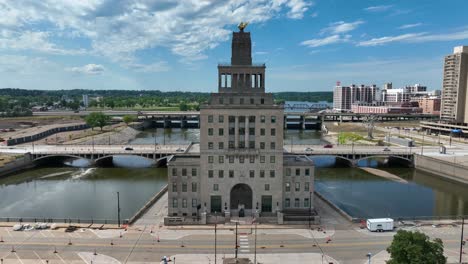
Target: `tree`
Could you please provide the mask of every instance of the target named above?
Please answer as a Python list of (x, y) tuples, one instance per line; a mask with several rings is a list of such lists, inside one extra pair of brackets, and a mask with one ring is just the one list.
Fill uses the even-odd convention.
[(125, 124), (126, 122), (127, 127), (132, 121), (133, 123), (136, 119), (136, 117), (132, 115), (124, 115), (122, 119)]
[(387, 248), (387, 252), (391, 254), (391, 259), (386, 264), (404, 264), (408, 263), (417, 264), (445, 264), (447, 260), (443, 253), (443, 243), (441, 239), (437, 238), (432, 241), (431, 242), (428, 236), (420, 232), (415, 232), (399, 230), (394, 237), (391, 245)]
[(179, 105), (179, 110), (182, 111), (186, 111), (188, 110), (188, 106), (185, 102), (181, 102)]
[(92, 112), (94, 113), (90, 113), (85, 119), (86, 123), (92, 128), (96, 127), (100, 127), (102, 132), (104, 126), (105, 126), (109, 123), (111, 119), (110, 116), (108, 116), (101, 112)]

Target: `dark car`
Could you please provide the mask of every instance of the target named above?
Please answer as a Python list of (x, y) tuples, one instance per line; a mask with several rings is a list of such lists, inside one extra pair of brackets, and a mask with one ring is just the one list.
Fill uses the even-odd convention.
[(125, 147), (124, 150), (128, 151), (132, 151), (135, 150), (131, 147)]
[(331, 144), (328, 144), (324, 145), (324, 148), (333, 148), (333, 145)]
[(388, 148), (384, 148), (383, 151), (387, 152), (388, 151), (392, 151)]
[(65, 232), (73, 232), (77, 230), (78, 228), (75, 226), (68, 226), (65, 230)]

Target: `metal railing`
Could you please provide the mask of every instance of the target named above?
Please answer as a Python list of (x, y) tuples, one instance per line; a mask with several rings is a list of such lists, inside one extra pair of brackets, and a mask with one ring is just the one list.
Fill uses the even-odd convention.
[[(68, 224), (118, 224), (118, 221), (115, 219), (92, 219), (70, 218), (49, 218), (27, 217), (0, 217), (0, 222), (9, 223), (45, 223)], [(124, 224), (128, 223), (128, 220), (124, 220)]]

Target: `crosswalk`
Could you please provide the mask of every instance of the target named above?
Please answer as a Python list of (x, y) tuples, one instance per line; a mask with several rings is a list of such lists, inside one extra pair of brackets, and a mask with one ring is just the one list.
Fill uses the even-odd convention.
[(239, 242), (240, 252), (243, 253), (249, 253), (250, 251), (249, 240), (248, 235), (242, 234), (240, 235), (239, 236)]

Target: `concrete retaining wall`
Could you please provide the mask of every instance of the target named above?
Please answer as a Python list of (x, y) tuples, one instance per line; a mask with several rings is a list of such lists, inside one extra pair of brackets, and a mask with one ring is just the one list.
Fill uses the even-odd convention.
[(327, 199), (322, 196), (321, 194), (316, 191), (314, 191), (314, 194), (320, 199), (326, 203), (334, 209), (346, 219), (351, 222), (356, 222), (360, 219), (356, 219), (352, 217), (348, 214), (338, 207), (333, 203)]
[(6, 164), (2, 167), (0, 167), (0, 177), (3, 177), (16, 172), (28, 169), (33, 168), (35, 165), (32, 160), (31, 155), (28, 153), (24, 155), (24, 156)]
[(458, 182), (465, 183), (463, 184), (468, 184), (468, 167), (458, 164), (426, 156), (422, 156), (418, 154), (415, 154), (414, 157), (415, 168), (426, 172)]
[(139, 218), (153, 205), (168, 191), (168, 185), (164, 185), (166, 186), (159, 192), (150, 199), (135, 215), (128, 220), (128, 224), (132, 224)]

